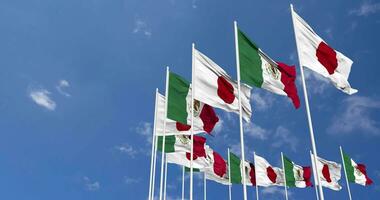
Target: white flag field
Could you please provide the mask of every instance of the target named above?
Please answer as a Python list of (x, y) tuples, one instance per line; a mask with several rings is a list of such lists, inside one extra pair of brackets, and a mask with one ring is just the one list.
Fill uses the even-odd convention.
[(338, 51), (329, 46), (322, 38), (317, 35), (314, 31), (297, 13), (293, 11), (292, 13), (293, 17), (294, 29), (296, 37), (296, 41), (299, 54), (300, 64), (329, 79), (332, 84), (338, 89), (348, 94), (353, 94), (357, 92), (357, 90), (351, 87), (348, 81), (349, 76), (353, 62), (352, 60), (344, 55)]

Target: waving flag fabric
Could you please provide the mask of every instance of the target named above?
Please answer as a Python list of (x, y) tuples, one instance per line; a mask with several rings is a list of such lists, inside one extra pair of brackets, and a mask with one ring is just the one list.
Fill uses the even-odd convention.
[[(316, 165), (320, 179), (321, 183), (321, 185), (330, 189), (337, 191), (341, 190), (343, 188), (339, 185), (339, 181), (341, 178), (341, 164), (331, 161), (326, 160), (319, 157), (317, 157), (317, 161)], [(313, 163), (314, 161), (313, 156), (311, 153), (311, 159)]]
[(348, 94), (353, 94), (357, 92), (357, 90), (352, 88), (351, 87), (348, 81), (349, 76), (353, 62), (352, 60), (330, 46), (319, 36), (315, 32), (296, 12), (292, 11), (293, 20), (296, 39), (299, 56), (300, 63), (304, 66), (325, 77), (329, 79), (332, 84), (338, 89)]
[[(238, 89), (237, 82), (232, 79), (224, 70), (209, 58), (200, 52), (194, 48), (194, 81), (193, 86), (196, 86), (194, 94), (195, 98), (214, 107), (222, 109), (229, 112), (234, 112), (239, 114)], [(241, 84), (241, 90), (242, 110), (243, 118), (247, 121), (249, 121), (252, 113), (251, 108), (250, 101), (251, 87), (245, 84)]]
[(295, 108), (299, 108), (300, 102), (297, 90), (295, 83), (296, 77), (296, 71), (294, 66), (289, 66), (283, 63), (276, 63), (270, 58), (254, 43), (245, 35), (242, 31), (238, 30), (238, 42), (239, 50), (240, 68), (240, 72), (241, 80), (251, 86), (255, 86), (266, 90), (276, 94), (281, 95), (288, 96), (292, 101)]
[(345, 165), (347, 176), (349, 182), (356, 183), (365, 186), (372, 184), (373, 182), (368, 176), (367, 174), (366, 167), (364, 164), (357, 164), (350, 156), (343, 152), (344, 163)]

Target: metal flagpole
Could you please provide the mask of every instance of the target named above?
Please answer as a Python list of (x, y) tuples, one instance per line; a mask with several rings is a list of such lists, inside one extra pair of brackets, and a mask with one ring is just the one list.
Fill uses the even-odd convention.
[[(297, 48), (298, 57), (300, 70), (301, 72), (301, 76), (305, 101), (307, 115), (309, 128), (311, 141), (313, 153), (313, 155), (315, 163), (317, 162), (317, 153), (314, 135), (312, 122), (310, 110), (309, 105), (308, 96), (306, 86), (303, 69), (303, 66), (300, 59), (300, 55), (299, 48), (296, 35), (294, 19), (293, 12), (294, 12), (292, 3), (290, 5), (292, 18), (294, 31), (296, 44)], [(318, 170), (316, 170), (318, 187), (321, 200), (324, 200), (324, 198), (322, 186), (320, 183), (320, 179)]]
[(154, 139), (155, 137), (154, 144), (155, 142), (154, 149), (154, 155), (153, 170), (152, 184), (152, 188), (151, 199), (152, 200), (154, 199), (155, 189), (155, 185), (156, 169), (157, 153), (157, 146), (158, 142), (156, 134), (155, 136)]
[(168, 165), (167, 160), (167, 156), (165, 153), (165, 170), (164, 185), (164, 190), (163, 194), (164, 192), (163, 197), (163, 199), (166, 200), (166, 196), (167, 182), (167, 169)]
[(160, 184), (160, 189), (159, 200), (162, 200), (163, 186), (164, 171), (164, 167), (165, 157), (164, 158), (165, 151), (166, 125), (167, 111), (168, 99), (168, 95), (169, 77), (169, 67), (167, 67), (166, 72), (166, 78), (165, 95), (165, 99), (166, 97), (165, 104), (165, 112), (163, 127), (163, 137), (162, 144), (161, 161), (161, 165)]
[(232, 188), (231, 177), (231, 170), (230, 165), (231, 167), (230, 158), (230, 150), (228, 147), (228, 171), (229, 175), (228, 173), (229, 181), (229, 186), (228, 184), (229, 192), (229, 200), (232, 200), (232, 190), (231, 186)]
[(207, 182), (206, 177), (206, 172), (204, 172), (204, 200), (207, 200), (207, 184), (206, 186)]
[(287, 190), (286, 177), (284, 162), (284, 159), (282, 151), (281, 154), (282, 163), (283, 173), (284, 183), (285, 195), (286, 198), (284, 199), (288, 200), (288, 194)]
[(182, 166), (182, 200), (184, 200), (184, 195), (185, 189), (184, 184), (185, 186), (185, 166)]
[[(310, 157), (312, 164), (314, 183), (316, 184), (316, 178), (317, 174), (316, 176), (315, 171), (317, 171), (317, 168), (313, 160), (312, 154), (311, 151), (309, 151)], [(318, 190), (318, 186), (316, 185), (314, 186), (316, 195), (316, 199), (319, 200)]]
[(191, 146), (190, 171), (190, 200), (193, 200), (193, 152), (194, 154), (193, 149), (194, 143), (193, 145), (194, 139), (194, 98), (194, 92), (195, 88), (194, 81), (195, 74), (194, 65), (194, 53), (195, 45), (196, 44), (192, 43), (192, 84), (190, 84), (191, 92), (191, 133)]
[(340, 152), (343, 165), (343, 167), (345, 175), (346, 183), (348, 191), (349, 199), (352, 200), (352, 198), (349, 184), (347, 174), (345, 165), (345, 161), (343, 155), (342, 147), (340, 145)]
[[(257, 176), (256, 171), (257, 171), (255, 168), (255, 177), (256, 181), (255, 179), (256, 185), (256, 200), (259, 200), (259, 194), (258, 187)], [(254, 165), (256, 169), (256, 155), (254, 151)]]
[[(241, 93), (240, 73), (240, 62), (239, 57), (238, 38), (237, 27), (237, 23), (238, 22), (234, 21), (234, 25), (235, 43), (236, 61), (237, 73), (238, 91), (239, 111), (240, 132), (241, 154), (243, 162), (245, 161), (244, 142), (243, 125), (242, 112)], [(247, 200), (247, 193), (246, 182), (246, 178), (245, 173), (246, 175), (245, 169), (242, 170), (243, 182), (243, 192), (244, 200)]]
[(153, 177), (154, 153), (155, 145), (156, 127), (157, 109), (158, 92), (158, 88), (156, 88), (155, 97), (155, 108), (154, 121), (153, 125), (152, 140), (151, 160), (150, 172), (149, 187), (149, 195), (148, 199), (152, 199), (152, 189), (154, 186), (152, 182), (153, 178)]

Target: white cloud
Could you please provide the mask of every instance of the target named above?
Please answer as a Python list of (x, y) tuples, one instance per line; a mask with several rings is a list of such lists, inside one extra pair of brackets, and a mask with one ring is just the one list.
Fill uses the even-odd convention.
[(149, 143), (150, 144), (152, 143), (152, 139), (153, 131), (152, 124), (148, 122), (141, 122), (135, 130), (136, 132), (146, 138), (146, 139)]
[[(240, 141), (238, 142), (233, 142), (232, 141), (233, 145), (229, 145), (230, 151), (232, 153), (240, 157), (241, 157), (241, 145)], [(254, 151), (249, 144), (248, 146), (246, 141), (245, 143), (246, 145), (244, 147), (245, 156), (246, 160), (252, 160), (253, 158), (253, 153)]]
[(165, 198), (168, 200), (181, 200), (182, 198), (181, 197), (177, 197), (171, 196), (170, 195)]
[(350, 14), (353, 14), (359, 16), (367, 16), (371, 14), (374, 14), (380, 11), (380, 3), (373, 3), (369, 1), (363, 1), (360, 6), (359, 8), (355, 9), (349, 11)]
[(216, 124), (213, 130), (213, 132), (217, 135), (218, 135), (222, 132), (223, 128), (224, 121), (221, 119), (220, 118), (217, 124)]
[(125, 177), (124, 180), (125, 183), (128, 184), (135, 184), (140, 183), (142, 179), (140, 178)]
[(54, 111), (56, 108), (56, 103), (49, 97), (50, 93), (48, 90), (44, 89), (31, 89), (29, 93), (30, 98), (38, 105), (43, 107), (51, 111)]
[(115, 149), (119, 151), (120, 153), (127, 154), (129, 157), (134, 158), (135, 156), (138, 152), (138, 151), (134, 149), (131, 145), (127, 144), (122, 144), (124, 145), (116, 146), (115, 145)]
[(351, 96), (343, 100), (343, 105), (341, 109), (335, 115), (331, 124), (327, 130), (328, 133), (337, 135), (350, 133), (354, 131), (358, 131), (358, 133), (365, 133), (375, 135), (379, 135), (380, 133), (379, 123), (371, 117), (371, 111), (378, 110), (380, 109), (380, 100), (375, 100), (368, 97), (358, 96)]
[(64, 89), (70, 87), (70, 85), (68, 81), (66, 80), (60, 80), (57, 86), (56, 87), (57, 91), (62, 95), (68, 97), (72, 96), (68, 93), (64, 91)]
[[(313, 94), (319, 95), (321, 94), (325, 94), (325, 91), (328, 87), (330, 83), (328, 79), (306, 68), (304, 68), (304, 73), (306, 81), (308, 92), (310, 92)], [(301, 78), (299, 79), (297, 79), (301, 82)], [(299, 83), (301, 84), (303, 83)]]
[(235, 124), (237, 119), (239, 118), (235, 117), (234, 118), (234, 114), (235, 116), (239, 116), (234, 113), (228, 112), (223, 112), (223, 115), (226, 120), (227, 118), (227, 120), (229, 123), (230, 124), (234, 125)]
[(297, 52), (294, 50), (289, 56), (289, 60), (293, 62), (297, 61), (296, 60)]
[(299, 141), (298, 141), (297, 137), (296, 137), (293, 135), (291, 133), (288, 129), (282, 126), (279, 126), (276, 130), (274, 135), (273, 138), (274, 143), (272, 143), (272, 145), (273, 147), (278, 148), (284, 146), (289, 146), (292, 151), (296, 151), (296, 147), (297, 147)]
[(241, 156), (241, 147), (240, 142), (238, 143), (236, 143), (232, 145), (230, 145), (230, 152), (235, 154), (239, 156)]
[(253, 90), (251, 97), (251, 99), (253, 102), (253, 110), (261, 111), (265, 111), (266, 110), (272, 106), (275, 100), (274, 95), (268, 92), (260, 90)]
[(252, 123), (244, 123), (244, 133), (254, 138), (262, 140), (266, 140), (268, 137), (270, 133), (269, 131), (263, 128), (256, 124)]
[(135, 25), (133, 31), (131, 31), (135, 34), (141, 33), (142, 34), (146, 36), (147, 37), (151, 37), (152, 35), (152, 33), (148, 26), (146, 22), (141, 19), (136, 19), (135, 21)]
[(197, 4), (197, 0), (192, 0), (192, 8), (196, 9), (198, 7)]
[(329, 39), (333, 39), (332, 27), (331, 29), (331, 27), (326, 29), (324, 30), (326, 31), (324, 31), (327, 36)]
[(350, 30), (351, 31), (356, 29), (358, 25), (358, 22), (354, 21), (352, 21), (350, 25), (349, 31)]
[[(285, 196), (285, 192), (284, 187), (264, 187), (260, 190), (263, 195), (269, 195), (274, 196), (272, 195), (282, 196), (284, 197)], [(292, 194), (288, 189), (288, 196), (291, 196)], [(282, 199), (284, 198), (279, 198)]]
[(90, 180), (90, 177), (89, 179), (86, 175), (84, 178), (83, 176), (83, 180), (85, 185), (85, 189), (89, 191), (96, 191), (100, 189), (100, 183), (98, 181), (94, 181)]

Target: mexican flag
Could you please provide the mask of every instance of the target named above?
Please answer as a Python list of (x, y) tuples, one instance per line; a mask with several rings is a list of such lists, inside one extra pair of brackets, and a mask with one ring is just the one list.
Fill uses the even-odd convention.
[(292, 14), (293, 22), (297, 45), (300, 63), (304, 66), (325, 77), (329, 79), (332, 84), (338, 89), (348, 94), (353, 94), (357, 92), (357, 90), (352, 88), (351, 87), (348, 81), (349, 76), (353, 62), (352, 60), (330, 46), (320, 37), (316, 33), (297, 13), (292, 10)]
[[(170, 72), (169, 77), (168, 98), (167, 118), (168, 118), (176, 122), (175, 126), (177, 130), (182, 131), (189, 131), (190, 129), (192, 108), (191, 103), (191, 92), (190, 83), (178, 75)], [(194, 99), (194, 130), (203, 130), (206, 132), (210, 133), (213, 129), (215, 125), (219, 120), (214, 111), (212, 107), (199, 101)]]
[(294, 66), (289, 66), (283, 63), (277, 63), (270, 58), (254, 43), (245, 35), (242, 31), (238, 30), (238, 43), (240, 66), (240, 72), (241, 80), (249, 85), (265, 89), (276, 94), (281, 95), (288, 96), (292, 101), (295, 108), (299, 108), (300, 102), (295, 83), (296, 77), (296, 71)]
[[(184, 135), (173, 135), (169, 136), (165, 136), (165, 150), (167, 161), (168, 163), (172, 163), (188, 167), (190, 167), (191, 151), (191, 141), (190, 136)], [(206, 140), (204, 137), (194, 135), (193, 156), (193, 168), (203, 168), (208, 166), (208, 162), (206, 150), (209, 147), (205, 144)], [(162, 144), (163, 136), (158, 136), (158, 145), (157, 147), (159, 151), (162, 151)]]
[(284, 174), (283, 170), (277, 167), (272, 166), (262, 157), (255, 155), (254, 157), (255, 161), (256, 177), (256, 181), (258, 186), (262, 186), (266, 187), (271, 186), (284, 186)]
[[(339, 181), (341, 178), (341, 164), (331, 161), (326, 160), (319, 157), (317, 157), (317, 161), (316, 166), (320, 179), (321, 185), (330, 189), (337, 191), (341, 190), (343, 188), (339, 185)], [(311, 154), (311, 159), (314, 164), (313, 154)]]
[(369, 185), (373, 183), (373, 181), (367, 176), (366, 167), (364, 164), (358, 164), (349, 156), (345, 153), (343, 151), (344, 167), (345, 165), (346, 175), (347, 177), (349, 182), (356, 183), (364, 186)]
[(286, 185), (289, 187), (294, 187), (303, 188), (312, 186), (311, 179), (311, 173), (312, 171), (310, 166), (304, 167), (297, 165), (288, 158), (285, 156), (283, 156), (284, 168), (286, 181)]
[(255, 169), (254, 165), (253, 164), (246, 161), (244, 162), (237, 156), (234, 154), (230, 152), (230, 162), (229, 164), (231, 172), (231, 183), (234, 184), (242, 184), (243, 182), (242, 171), (243, 167), (245, 169), (246, 179), (246, 185), (256, 186)]
[[(205, 132), (209, 133), (212, 131), (219, 119), (212, 107), (206, 104), (200, 103), (200, 106), (202, 110), (200, 115), (194, 118), (194, 134)], [(180, 123), (170, 119), (166, 118), (166, 135), (190, 135), (191, 133), (190, 126)], [(158, 93), (158, 98), (156, 108), (157, 108), (156, 127), (156, 135), (161, 136), (163, 135), (163, 125), (165, 117), (165, 97)]]
[[(230, 112), (234, 112), (239, 114), (238, 87), (237, 82), (232, 79), (224, 70), (209, 58), (194, 48), (194, 80), (193, 87), (195, 88), (194, 95), (195, 99), (199, 100), (210, 105), (224, 110)], [(245, 84), (241, 84), (241, 90), (242, 112), (243, 118), (247, 121), (249, 121), (252, 113), (251, 108), (250, 101), (251, 87)]]

